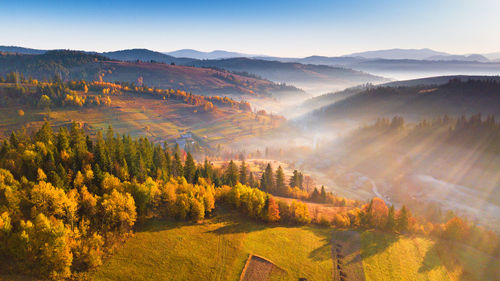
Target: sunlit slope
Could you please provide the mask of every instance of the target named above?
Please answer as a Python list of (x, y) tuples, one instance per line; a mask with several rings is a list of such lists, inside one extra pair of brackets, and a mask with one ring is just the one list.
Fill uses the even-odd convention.
[[(462, 245), (450, 246), (444, 243), (437, 243), (427, 238), (402, 236), (366, 231), (360, 235), (350, 232), (342, 237), (332, 235), (332, 229), (310, 226), (299, 226), (289, 227), (256, 223), (234, 213), (228, 214), (219, 211), (217, 215), (198, 224), (159, 221), (149, 222), (139, 228), (136, 234), (100, 267), (85, 276), (93, 280), (238, 280), (250, 253), (264, 257), (286, 272), (284, 276), (272, 276), (270, 280), (297, 280), (302, 277), (312, 280), (332, 280), (335, 272), (332, 256), (332, 243), (342, 242), (344, 246), (342, 269), (347, 273), (347, 280), (497, 280), (500, 275), (498, 259)], [(331, 240), (335, 237), (340, 240)], [(355, 257), (360, 255), (362, 259)]]
[(199, 224), (193, 224), (166, 222), (159, 222), (149, 223), (143, 227), (130, 239), (102, 266), (87, 276), (93, 280), (238, 280), (247, 259), (250, 253), (265, 257), (287, 272), (285, 276), (277, 280), (298, 280), (301, 276), (311, 280), (332, 280), (332, 273), (330, 234), (328, 229), (308, 226), (298, 227), (291, 227), (269, 226), (257, 224), (239, 216), (234, 219), (227, 215), (220, 215)]
[(500, 259), (496, 258), (464, 245), (442, 241), (435, 242), (426, 238), (418, 237), (396, 236), (392, 234), (388, 234), (365, 231), (361, 236), (363, 264), (366, 280), (500, 280)]
[(391, 235), (372, 232), (364, 232), (361, 237), (363, 264), (366, 280), (450, 280), (446, 269), (441, 260), (433, 242), (424, 238), (398, 237)]
[[(111, 125), (116, 132), (129, 134), (133, 137), (146, 136), (152, 140), (161, 142), (166, 140), (171, 141), (179, 136), (183, 131), (191, 131), (200, 138), (203, 143), (214, 144), (222, 140), (234, 140), (247, 136), (258, 135), (278, 125), (281, 121), (273, 120), (269, 115), (257, 114), (233, 108), (218, 108), (211, 112), (202, 112), (195, 106), (175, 101), (166, 101), (131, 95), (111, 96), (112, 103), (110, 107), (104, 108), (59, 108), (51, 109), (49, 115), (46, 110), (30, 108), (19, 105), (0, 108), (0, 136), (8, 136), (12, 130), (16, 130), (25, 126), (29, 132), (38, 128), (47, 120), (54, 126), (63, 126), (68, 125), (73, 121), (81, 123), (91, 134), (104, 129)], [(21, 108), (25, 112), (22, 117), (17, 114)]]

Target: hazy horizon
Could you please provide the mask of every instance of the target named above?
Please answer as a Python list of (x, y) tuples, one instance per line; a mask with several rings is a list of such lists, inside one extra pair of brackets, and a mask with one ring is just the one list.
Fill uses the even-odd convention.
[(402, 3), (393, 0), (377, 1), (317, 1), (305, 3), (298, 1), (257, 1), (247, 2), (217, 1), (208, 3), (201, 1), (185, 1), (181, 3), (166, 3), (154, 0), (149, 0), (139, 3), (131, 1), (110, 1), (103, 3), (92, 1), (74, 1), (70, 2), (26, 0), (22, 2), (0, 2), (0, 29), (3, 45), (23, 46), (40, 49), (80, 49), (101, 52), (121, 49), (144, 48), (165, 52), (182, 49), (195, 49), (204, 51), (223, 50), (252, 54), (288, 57), (304, 57), (310, 55), (335, 56), (371, 50), (399, 48), (406, 49), (428, 48), (455, 54), (462, 54), (499, 52), (500, 38), (491, 33), (491, 27), (500, 25), (495, 13), (500, 7), (496, 1), (484, 0), (474, 2), (441, 0), (437, 1), (426, 0), (415, 3)]
[(288, 56), (272, 55), (265, 53), (253, 53), (229, 49), (218, 49), (186, 48), (167, 50), (159, 50), (146, 47), (134, 47), (113, 49), (109, 49), (98, 51), (91, 49), (65, 48), (61, 47), (47, 48), (36, 48), (31, 46), (10, 44), (4, 44), (0, 42), (0, 46), (7, 47), (16, 47), (40, 50), (67, 50), (87, 52), (94, 52), (101, 53), (118, 51), (140, 49), (144, 49), (156, 52), (167, 54), (180, 51), (191, 51), (205, 53), (222, 52), (237, 53), (251, 57), (270, 57), (293, 58), (304, 58), (312, 56), (338, 57), (354, 55), (358, 53), (372, 52), (397, 50), (410, 51), (415, 51), (428, 50), (443, 53), (450, 55), (489, 55), (496, 54), (500, 55), (500, 51), (496, 51), (483, 53), (478, 52), (460, 53), (454, 53), (443, 50), (438, 50), (430, 48), (399, 48), (397, 47), (385, 49), (368, 49), (356, 52), (345, 53), (334, 55), (322, 55), (314, 53), (298, 56)]

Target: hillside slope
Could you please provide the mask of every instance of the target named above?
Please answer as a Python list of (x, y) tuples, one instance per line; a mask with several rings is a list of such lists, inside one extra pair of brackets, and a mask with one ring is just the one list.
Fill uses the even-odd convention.
[[(20, 72), (26, 77), (30, 76), (36, 79), (43, 80), (58, 76), (65, 80), (101, 80), (111, 82), (120, 81), (139, 84), (143, 83), (149, 86), (165, 88), (174, 88), (193, 92), (198, 94), (211, 95), (260, 95), (269, 96), (294, 95), (302, 96), (304, 92), (294, 87), (274, 83), (268, 80), (247, 76), (240, 75), (221, 70), (165, 64), (164, 63), (113, 61), (101, 55), (72, 51), (50, 51), (41, 55), (0, 55), (0, 75), (5, 75), (10, 72)], [(127, 58), (123, 52), (121, 58)]]
[[(247, 58), (248, 55), (222, 51), (216, 51), (208, 53), (200, 52), (193, 50), (181, 50), (169, 53), (162, 53), (145, 49), (128, 49), (102, 53), (89, 52), (89, 54), (98, 54), (116, 60), (131, 62), (143, 61), (144, 62), (161, 62), (161, 63), (212, 68), (220, 70), (222, 69), (250, 74), (259, 76), (277, 83), (288, 83), (318, 94), (366, 83), (370, 82), (375, 83), (387, 81), (381, 77), (343, 67), (308, 64), (313, 62), (300, 61), (288, 62), (281, 58), (265, 57), (259, 57)], [(22, 54), (43, 54), (48, 51), (14, 47)]]
[[(99, 268), (87, 274), (89, 278), (96, 280), (201, 280), (238, 280), (249, 254), (254, 254), (267, 258), (287, 273), (278, 280), (297, 280), (302, 277), (311, 280), (332, 280), (338, 270), (333, 267), (332, 251), (332, 229), (313, 226), (270, 226), (260, 225), (239, 216), (220, 213), (198, 224), (167, 222), (150, 222), (141, 227), (133, 238), (127, 241), (123, 247)], [(462, 245), (456, 245), (453, 250), (426, 238), (402, 236), (368, 231), (342, 238), (343, 243), (352, 243), (351, 247), (342, 249), (346, 263), (342, 263), (342, 268), (361, 269), (361, 273), (347, 270), (347, 280), (492, 280), (499, 272), (493, 265), (498, 260), (476, 251), (472, 251)], [(472, 255), (473, 259), (466, 258), (467, 253)], [(361, 257), (352, 260), (351, 256)], [(363, 279), (351, 279), (356, 276)]]
[(277, 82), (289, 83), (313, 92), (324, 92), (370, 82), (374, 83), (379, 82), (388, 81), (383, 78), (359, 71), (354, 70), (341, 67), (335, 67), (323, 65), (317, 65), (267, 60), (243, 58), (230, 58), (232, 59), (210, 60), (206, 60), (193, 62), (196, 66), (209, 67), (215, 67), (238, 72), (248, 72), (271, 80)]
[(310, 115), (315, 124), (322, 123), (327, 123), (335, 119), (344, 118), (362, 121), (372, 121), (380, 117), (389, 117), (400, 115), (410, 120), (418, 120), (425, 117), (433, 117), (446, 114), (451, 115), (467, 115), (479, 113), (486, 115), (490, 114), (500, 116), (500, 82), (472, 80), (466, 81), (452, 80), (446, 84), (438, 86), (389, 87), (378, 87), (367, 90), (333, 104), (319, 109)]
[(226, 214), (218, 215), (199, 224), (193, 224), (169, 222), (156, 222), (147, 224), (101, 267), (87, 277), (94, 280), (238, 280), (249, 254), (253, 254), (265, 257), (284, 270), (287, 275), (282, 280), (297, 280), (302, 277), (308, 280), (332, 280), (333, 265), (331, 261), (329, 230), (315, 226), (303, 226), (287, 227), (283, 226), (267, 227), (240, 216), (231, 216)]

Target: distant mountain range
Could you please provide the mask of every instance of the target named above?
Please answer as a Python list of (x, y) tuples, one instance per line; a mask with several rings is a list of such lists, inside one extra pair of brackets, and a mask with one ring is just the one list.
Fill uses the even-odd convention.
[[(294, 85), (314, 94), (318, 94), (335, 91), (365, 83), (379, 83), (388, 82), (381, 77), (386, 77), (397, 80), (448, 75), (500, 75), (500, 61), (493, 60), (500, 57), (500, 53), (492, 53), (484, 55), (453, 55), (428, 49), (398, 49), (384, 50), (355, 53), (345, 56), (334, 57), (314, 56), (302, 58), (290, 58), (259, 56), (223, 51), (203, 52), (187, 49), (164, 53), (143, 49), (131, 49), (101, 53), (96, 53), (116, 60), (127, 61), (160, 62), (170, 64), (229, 70), (246, 75), (255, 75), (279, 83), (285, 83)], [(17, 47), (0, 47), (0, 51), (27, 54), (42, 54), (47, 51)]]
[[(178, 58), (188, 58), (200, 60), (211, 60), (233, 58), (240, 58), (242, 57), (269, 60), (274, 60), (292, 62), (296, 62), (307, 61), (307, 63), (325, 64), (329, 65), (333, 63), (345, 64), (346, 63), (363, 59), (411, 60), (449, 61), (451, 60), (462, 61), (474, 61), (483, 62), (494, 61), (500, 59), (500, 52), (489, 53), (485, 54), (471, 54), (459, 55), (442, 52), (426, 48), (420, 49), (404, 49), (394, 48), (396, 49), (378, 50), (354, 53), (346, 55), (333, 57), (319, 56), (313, 56), (302, 58), (266, 56), (227, 51), (223, 50), (216, 50), (209, 52), (205, 52), (192, 49), (184, 49), (168, 52), (154, 52)], [(14, 46), (0, 46), (0, 51), (5, 52), (11, 52), (25, 54), (41, 54), (48, 51)], [(138, 51), (142, 50), (146, 51), (148, 49), (133, 49), (125, 51)], [(101, 54), (110, 54), (124, 51), (115, 51), (113, 52), (106, 52)], [(326, 63), (322, 62), (325, 59), (331, 60)]]
[[(500, 53), (478, 54), (456, 55), (425, 48), (426, 49), (397, 49), (379, 50), (354, 53), (338, 57), (329, 57), (327, 58), (337, 59), (337, 62), (342, 62), (344, 58), (362, 59), (377, 59), (400, 60), (419, 60), (442, 61), (450, 61), (454, 60), (459, 61), (473, 61), (486, 62), (493, 60), (500, 59)], [(213, 59), (234, 58), (238, 58), (242, 57), (269, 60), (273, 60), (295, 62), (314, 63), (314, 58), (318, 58), (321, 56), (313, 56), (305, 58), (287, 58), (268, 56), (260, 56), (242, 53), (219, 50), (208, 52), (203, 52), (191, 49), (184, 49), (171, 52), (165, 52), (165, 54), (177, 57), (200, 59)], [(325, 64), (320, 61), (315, 64)], [(299, 61), (305, 59), (310, 61)], [(349, 62), (349, 59), (348, 59), (344, 62)]]
[(205, 59), (220, 59), (240, 57), (252, 57), (256, 56), (242, 53), (232, 52), (221, 50), (217, 50), (209, 52), (204, 52), (192, 49), (183, 49), (170, 52), (164, 52), (164, 54), (180, 58), (184, 58)]
[(159, 52), (153, 51), (146, 49), (131, 49), (127, 50), (122, 50), (110, 52), (105, 52), (101, 54), (112, 59), (124, 61), (138, 61), (136, 60), (147, 62), (149, 61), (160, 62), (171, 64), (171, 63), (178, 64), (182, 64), (191, 63), (194, 59), (186, 58), (179, 58), (161, 53)]
[[(500, 53), (478, 54), (456, 55), (425, 48), (426, 49), (394, 49), (370, 51), (354, 53), (337, 57), (326, 57), (334, 60), (337, 63), (342, 62), (347, 63), (352, 60), (367, 59), (409, 60), (449, 61), (471, 61), (486, 62), (493, 60), (500, 59)], [(314, 63), (314, 58), (319, 58), (322, 56), (314, 56), (303, 58), (288, 58), (268, 56), (260, 56), (242, 53), (232, 52), (220, 50), (209, 52), (203, 52), (191, 49), (185, 49), (181, 50), (164, 53), (176, 57), (203, 59), (241, 58), (242, 57), (269, 60), (273, 60), (293, 62), (310, 63)], [(324, 62), (316, 61), (316, 64), (325, 64)], [(330, 66), (331, 62), (326, 64)]]
[(489, 60), (486, 56), (478, 54), (462, 55), (454, 55), (443, 52), (440, 52), (429, 49), (391, 49), (387, 50), (382, 50), (354, 53), (343, 57), (350, 57), (372, 59), (402, 60), (416, 60), (439, 61), (469, 61), (488, 62)]
[(421, 60), (425, 60), (431, 57), (438, 56), (446, 56), (450, 54), (442, 52), (435, 51), (430, 49), (389, 49), (387, 50), (381, 50), (369, 51), (365, 52), (353, 53), (349, 55), (344, 55), (347, 57), (359, 57), (371, 59), (406, 59)]

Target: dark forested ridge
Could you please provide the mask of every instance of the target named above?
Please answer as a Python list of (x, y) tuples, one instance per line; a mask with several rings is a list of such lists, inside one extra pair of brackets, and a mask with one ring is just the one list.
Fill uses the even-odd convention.
[(480, 112), (486, 115), (500, 115), (500, 82), (493, 80), (469, 80), (465, 81), (452, 79), (444, 85), (434, 86), (390, 87), (374, 87), (330, 105), (319, 109), (311, 114), (312, 119), (327, 123), (337, 118), (347, 118), (362, 121), (371, 121), (381, 117), (391, 117), (395, 115), (399, 115), (407, 118), (416, 119), (439, 116), (444, 114), (456, 116), (461, 115), (471, 115)]
[(62, 51), (49, 51), (39, 55), (0, 54), (0, 75), (5, 75), (11, 72), (18, 72), (23, 74), (27, 77), (32, 77), (41, 80), (51, 79), (55, 76), (59, 76), (62, 80), (67, 80), (71, 78), (75, 79), (94, 79), (100, 71), (100, 63), (108, 59), (100, 55), (83, 53), (84, 52), (60, 50)]
[(25, 76), (44, 81), (57, 76), (63, 81), (72, 80), (101, 81), (113, 82), (120, 81), (138, 84), (140, 87), (143, 83), (153, 87), (164, 88), (174, 88), (199, 94), (210, 95), (222, 94), (227, 95), (261, 95), (268, 96), (284, 94), (299, 95), (306, 94), (302, 91), (294, 87), (281, 84), (277, 84), (265, 79), (233, 73), (223, 70), (174, 65), (149, 61), (145, 62), (137, 60), (131, 61), (115, 61), (98, 54), (62, 50), (60, 51), (49, 51), (40, 55), (0, 54), (0, 75), (5, 75), (11, 72), (21, 73)]

